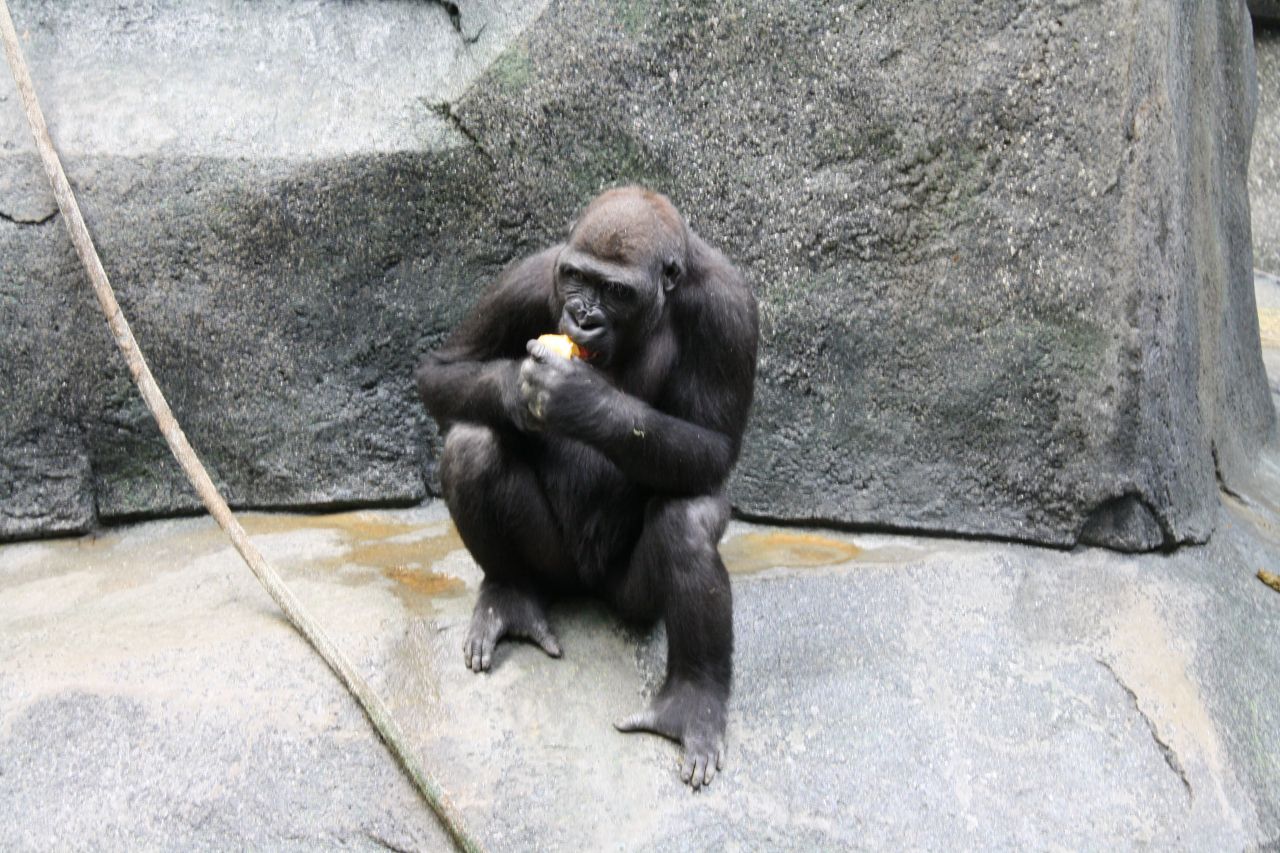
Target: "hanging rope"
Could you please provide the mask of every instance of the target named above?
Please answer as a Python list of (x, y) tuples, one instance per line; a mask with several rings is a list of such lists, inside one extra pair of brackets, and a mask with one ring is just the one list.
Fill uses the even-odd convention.
[(5, 0), (0, 0), (0, 36), (35, 142), (62, 216), (119, 348), (139, 390), (171, 450), (206, 507), (236, 548), (243, 560), (301, 635), (307, 640), (361, 706), (372, 725), (401, 764), (460, 851), (480, 851), (480, 847), (466, 835), (456, 808), (408, 748), (404, 735), (385, 704), (309, 614), (254, 545), (226, 503), (190, 445), (153, 376), (117, 302), (50, 137)]

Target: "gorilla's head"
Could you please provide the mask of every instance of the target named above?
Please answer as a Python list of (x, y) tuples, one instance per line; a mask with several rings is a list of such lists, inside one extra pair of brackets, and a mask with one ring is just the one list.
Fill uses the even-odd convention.
[(593, 364), (604, 367), (623, 362), (638, 352), (663, 317), (667, 296), (680, 282), (686, 269), (688, 234), (684, 220), (665, 196), (635, 186), (606, 191), (591, 202), (572, 227), (567, 243), (557, 259), (555, 274), (555, 301), (560, 330), (575, 341)]

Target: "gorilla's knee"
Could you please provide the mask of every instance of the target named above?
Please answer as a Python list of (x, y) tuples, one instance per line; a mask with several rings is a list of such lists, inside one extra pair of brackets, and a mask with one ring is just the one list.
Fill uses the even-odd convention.
[(446, 436), (440, 467), (441, 481), (447, 498), (457, 495), (459, 491), (467, 491), (491, 479), (498, 470), (501, 460), (501, 451), (497, 437), (491, 428), (481, 425), (466, 423), (459, 423), (451, 426)]
[(730, 508), (727, 499), (719, 495), (692, 498), (668, 499), (656, 499), (650, 503), (648, 524), (654, 524), (664, 543), (678, 552), (702, 554), (714, 553), (728, 523)]

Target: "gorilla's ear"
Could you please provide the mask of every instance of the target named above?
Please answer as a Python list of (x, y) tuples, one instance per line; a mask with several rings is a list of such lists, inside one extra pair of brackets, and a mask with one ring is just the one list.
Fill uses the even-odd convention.
[(666, 261), (663, 266), (663, 288), (665, 292), (671, 292), (682, 277), (684, 272), (682, 264), (676, 259), (672, 258)]

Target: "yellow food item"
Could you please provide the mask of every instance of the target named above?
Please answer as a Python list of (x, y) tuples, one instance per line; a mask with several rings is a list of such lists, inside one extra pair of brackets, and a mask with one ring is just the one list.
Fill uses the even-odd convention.
[(544, 334), (538, 337), (538, 342), (557, 355), (566, 359), (581, 358), (581, 350), (568, 336), (556, 334)]

